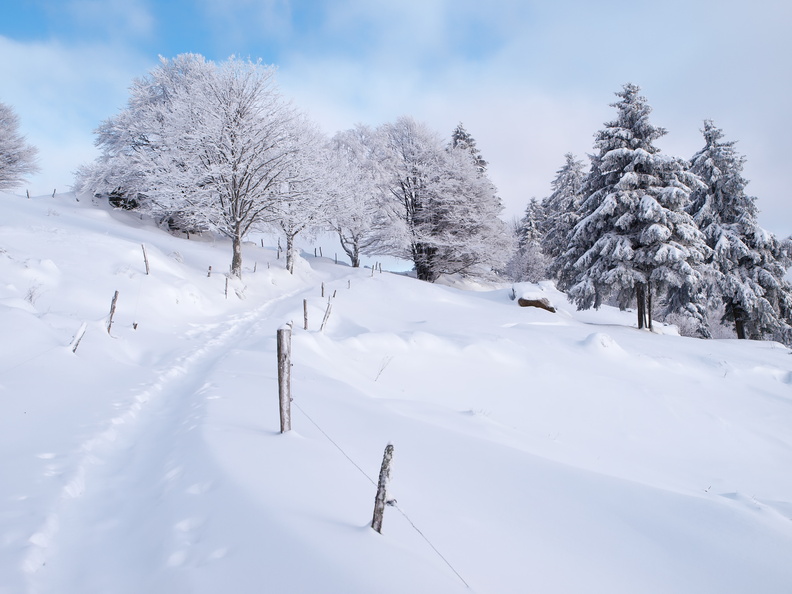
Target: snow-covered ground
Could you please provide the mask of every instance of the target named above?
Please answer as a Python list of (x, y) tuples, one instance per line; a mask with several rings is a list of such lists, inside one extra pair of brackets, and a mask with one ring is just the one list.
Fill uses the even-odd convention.
[[(0, 593), (453, 593), (790, 593), (792, 577), (792, 355), (779, 343), (682, 338), (668, 327), (655, 334), (634, 329), (633, 314), (612, 309), (577, 313), (551, 285), (518, 285), (517, 293), (546, 296), (559, 312), (517, 307), (508, 287), (471, 290), (426, 284), (401, 275), (358, 270), (310, 254), (298, 260), (295, 276), (285, 272), (269, 237), (245, 245), (245, 279), (224, 284), (231, 251), (226, 242), (174, 237), (129, 213), (114, 212), (68, 194), (30, 199), (0, 195)], [(293, 320), (293, 432), (280, 435), (277, 404), (276, 329)], [(389, 441), (395, 448), (390, 497), (381, 536), (369, 528), (382, 452)], [(105, 330), (113, 292), (120, 292), (111, 333)], [(309, 329), (303, 330), (303, 300), (308, 299)], [(329, 300), (332, 307), (324, 332), (318, 331)], [(141, 244), (145, 246), (151, 269), (146, 276)], [(84, 324), (85, 335), (71, 352)]]

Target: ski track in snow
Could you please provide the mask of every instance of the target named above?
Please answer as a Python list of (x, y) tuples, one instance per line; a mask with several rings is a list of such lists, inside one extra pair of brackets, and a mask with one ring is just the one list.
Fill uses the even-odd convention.
[[(105, 466), (127, 444), (122, 437), (147, 432), (140, 425), (159, 421), (157, 409), (174, 409), (167, 417), (166, 429), (176, 433), (177, 425), (187, 423), (189, 406), (197, 406), (193, 396), (200, 395), (213, 366), (238, 344), (239, 340), (262, 331), (263, 322), (269, 322), (273, 327), (266, 330), (272, 332), (284, 322), (275, 317), (276, 306), (295, 298), (301, 291), (297, 291), (276, 298), (248, 313), (235, 316), (229, 324), (206, 324), (191, 332), (193, 339), (209, 335), (202, 346), (183, 355), (161, 372), (153, 383), (132, 397), (132, 403), (125, 411), (109, 420), (105, 429), (83, 443), (79, 448), (81, 457), (72, 476), (67, 479), (54, 506), (47, 515), (45, 522), (29, 539), (30, 549), (23, 560), (21, 568), (26, 578), (29, 594), (35, 594), (49, 590), (40, 588), (39, 576), (50, 560), (58, 555), (57, 548), (58, 541), (63, 539), (62, 518), (77, 506), (90, 504), (91, 499), (101, 495), (106, 486), (92, 477), (100, 467), (103, 474), (113, 476), (112, 466)], [(173, 529), (185, 542), (200, 524), (200, 520), (193, 518), (179, 521)], [(206, 482), (189, 485), (187, 493), (198, 496), (210, 488), (212, 484)], [(185, 552), (178, 550), (170, 555), (166, 563), (169, 567), (179, 566), (184, 560)], [(181, 467), (177, 465), (164, 477), (167, 481), (180, 477)], [(214, 558), (222, 558), (226, 552), (219, 549), (209, 555)], [(83, 526), (85, 532), (90, 532), (91, 526)]]

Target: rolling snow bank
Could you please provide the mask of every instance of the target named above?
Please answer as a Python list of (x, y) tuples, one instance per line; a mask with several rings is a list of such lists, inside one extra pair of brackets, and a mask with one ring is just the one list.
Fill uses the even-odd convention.
[[(577, 313), (550, 284), (517, 286), (518, 293), (547, 295), (558, 313), (516, 306), (508, 288), (470, 291), (337, 265), (330, 258), (299, 258), (294, 276), (285, 272), (269, 237), (245, 244), (243, 281), (224, 282), (231, 247), (219, 240), (174, 237), (129, 213), (114, 212), (68, 194), (31, 200), (3, 194), (0, 227), (0, 445), (0, 592), (214, 593), (278, 592), (677, 593), (788, 593), (792, 577), (792, 356), (779, 343), (681, 338), (670, 327), (655, 335), (633, 328), (633, 314), (610, 309)], [(274, 331), (292, 320), (292, 433), (279, 435)], [(389, 441), (395, 446), (393, 478), (381, 536), (369, 528), (382, 452)], [(105, 330), (113, 292), (120, 294), (111, 332)], [(303, 300), (307, 301), (309, 330), (303, 330)], [(146, 276), (141, 243), (146, 249), (151, 273)], [(318, 329), (330, 303), (326, 328)]]

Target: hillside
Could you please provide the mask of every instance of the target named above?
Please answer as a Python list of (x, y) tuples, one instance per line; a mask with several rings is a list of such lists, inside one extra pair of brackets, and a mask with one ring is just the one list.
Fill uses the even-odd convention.
[[(606, 308), (578, 313), (550, 284), (516, 286), (517, 292), (544, 292), (559, 312), (517, 307), (507, 286), (463, 289), (423, 283), (399, 274), (358, 269), (304, 253), (293, 275), (286, 273), (270, 236), (253, 237), (245, 247), (243, 282), (225, 280), (231, 249), (224, 241), (173, 236), (130, 213), (112, 211), (70, 194), (30, 199), (2, 194), (0, 249), (0, 594), (33, 593), (438, 593), (789, 593), (792, 572), (792, 356), (779, 343), (683, 338), (668, 326), (653, 334), (634, 329), (633, 313)], [(275, 330), (293, 320), (293, 432), (279, 434)], [(389, 441), (395, 448), (390, 497), (381, 536), (369, 528), (380, 461)], [(111, 332), (106, 327), (113, 292), (120, 292)], [(303, 330), (303, 300), (308, 299), (309, 329)], [(332, 308), (324, 331), (319, 330), (329, 300)], [(141, 246), (145, 247), (151, 270), (147, 276)]]

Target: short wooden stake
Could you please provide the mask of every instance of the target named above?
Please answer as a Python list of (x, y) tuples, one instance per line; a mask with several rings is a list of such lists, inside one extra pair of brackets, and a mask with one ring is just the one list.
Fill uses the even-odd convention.
[(261, 247), (264, 248), (264, 245), (263, 238), (261, 238)]
[(319, 253), (320, 257), (324, 258), (323, 257), (322, 247), (320, 245), (319, 249)]
[(30, 189), (26, 190), (27, 199), (30, 199), (30, 195), (29, 190)]
[(280, 422), (280, 432), (283, 433), (291, 430), (290, 405), (291, 400), (290, 385), (290, 371), (291, 329), (288, 325), (277, 330), (277, 353), (279, 396)]
[(336, 252), (334, 256), (334, 261), (337, 266), (338, 263), (338, 257)]
[(149, 262), (147, 256), (146, 250), (144, 244), (140, 244), (143, 252), (144, 261), (145, 265), (146, 275), (149, 275), (150, 271)]
[(83, 322), (74, 337), (70, 346), (73, 353), (75, 353), (85, 333), (87, 328), (87, 324)]
[(314, 255), (316, 259), (317, 256), (317, 250), (318, 249), (314, 248)]
[(371, 526), (375, 531), (381, 534), (384, 511), (386, 504), (388, 504), (387, 493), (387, 485), (390, 478), (390, 467), (394, 449), (393, 445), (389, 443), (385, 449), (378, 482), (374, 511)]
[(325, 293), (325, 287), (324, 283), (321, 283), (321, 297), (324, 297)]
[(253, 272), (256, 273), (257, 269), (257, 262), (254, 262), (254, 268)]
[(308, 303), (307, 299), (303, 299), (304, 320), (304, 330), (308, 330)]
[(208, 269), (207, 277), (211, 277), (212, 270), (212, 266), (209, 266)]
[(348, 279), (348, 289), (351, 289), (351, 279)]
[(53, 190), (52, 198), (55, 198), (56, 193), (56, 189)]
[(119, 294), (119, 291), (116, 290), (112, 299), (111, 306), (107, 328), (108, 335), (110, 333), (111, 327), (113, 323), (113, 319)]
[(337, 293), (337, 290), (334, 290), (333, 295), (332, 297), (335, 298)]
[(327, 307), (321, 326), (320, 327), (320, 332), (322, 332), (328, 320), (331, 310), (332, 305), (329, 301)]
[(226, 275), (225, 282), (225, 290), (224, 292), (226, 300), (228, 296), (228, 283), (229, 281), (227, 276)]

